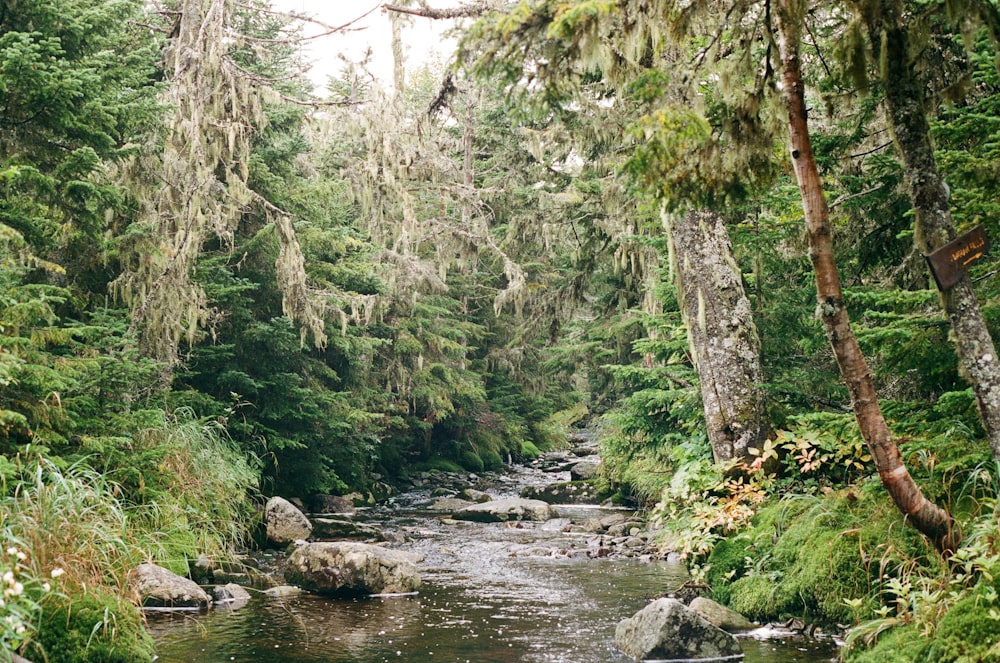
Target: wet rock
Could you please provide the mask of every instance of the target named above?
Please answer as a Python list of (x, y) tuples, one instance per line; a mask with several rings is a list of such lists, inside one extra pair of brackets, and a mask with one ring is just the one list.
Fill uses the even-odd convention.
[(312, 533), (313, 539), (325, 541), (349, 539), (381, 541), (384, 537), (381, 531), (376, 527), (363, 523), (356, 522), (348, 519), (317, 517), (312, 520), (313, 529)]
[(734, 657), (742, 654), (739, 643), (732, 635), (713, 625), (675, 599), (661, 598), (651, 603), (633, 616), (620, 622), (615, 631), (615, 645), (627, 655), (637, 660), (650, 659), (700, 659)]
[(414, 564), (419, 559), (411, 554), (369, 544), (350, 542), (313, 542), (300, 547), (292, 553), (285, 571), (285, 580), (309, 591), (334, 596), (361, 596), (370, 594), (414, 592), (422, 582)]
[(462, 490), (459, 494), (459, 497), (474, 503), (481, 503), (490, 501), (492, 498), (488, 493), (470, 488)]
[(189, 575), (191, 579), (197, 583), (204, 584), (208, 584), (214, 580), (214, 573), (217, 568), (217, 564), (203, 553), (198, 556), (197, 560), (189, 561)]
[(472, 501), (456, 498), (439, 498), (428, 505), (427, 509), (434, 512), (447, 513), (452, 513), (463, 509), (473, 504)]
[(703, 597), (697, 597), (689, 604), (689, 608), (717, 627), (731, 633), (749, 631), (758, 627), (742, 615), (710, 599)]
[(573, 464), (570, 468), (571, 481), (588, 481), (597, 477), (600, 470), (600, 462), (597, 460), (585, 460)]
[(302, 588), (296, 586), (286, 585), (279, 585), (262, 591), (265, 595), (276, 598), (283, 598), (296, 596), (303, 593)]
[(552, 504), (593, 504), (597, 498), (597, 488), (590, 482), (560, 482), (541, 487), (528, 486), (521, 491), (521, 497), (528, 499), (536, 499)]
[(563, 532), (569, 530), (573, 522), (568, 518), (555, 518), (545, 522), (540, 528), (543, 531)]
[(129, 573), (129, 585), (138, 597), (140, 605), (144, 607), (189, 608), (208, 608), (212, 602), (211, 597), (191, 580), (177, 575), (162, 567), (152, 564), (141, 564)]
[(556, 513), (552, 506), (543, 501), (518, 498), (508, 498), (474, 505), (464, 508), (452, 514), (452, 519), (479, 522), (536, 521), (543, 522), (556, 517)]
[(232, 608), (241, 606), (250, 600), (251, 596), (249, 592), (241, 585), (234, 583), (230, 583), (225, 585), (214, 587), (213, 594), (216, 604), (223, 603), (228, 604)]
[(313, 497), (312, 504), (313, 509), (316, 513), (346, 515), (354, 515), (355, 511), (355, 506), (353, 501), (350, 497), (325, 494), (318, 494)]
[(266, 529), (266, 536), (269, 541), (277, 545), (282, 546), (299, 539), (305, 539), (309, 537), (312, 531), (312, 525), (304, 514), (290, 502), (280, 497), (275, 496), (269, 499), (265, 506), (264, 522)]
[(236, 584), (247, 585), (251, 584), (251, 579), (249, 574), (245, 572), (233, 571), (218, 569), (213, 573), (213, 582), (223, 584)]

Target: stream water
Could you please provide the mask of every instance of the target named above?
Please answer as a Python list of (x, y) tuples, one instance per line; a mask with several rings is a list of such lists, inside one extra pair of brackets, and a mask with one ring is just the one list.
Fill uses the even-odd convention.
[[(650, 598), (679, 587), (688, 576), (682, 563), (568, 556), (564, 552), (587, 544), (579, 534), (567, 534), (561, 525), (568, 519), (578, 522), (601, 514), (596, 507), (559, 506), (560, 521), (506, 525), (450, 522), (419, 507), (430, 497), (427, 488), (402, 495), (387, 507), (363, 514), (370, 522), (403, 535), (405, 543), (393, 546), (421, 553), (425, 559), (419, 566), (424, 583), (418, 594), (350, 600), (333, 600), (307, 594), (284, 598), (255, 594), (249, 603), (237, 608), (217, 607), (206, 613), (150, 613), (148, 626), (158, 647), (158, 663), (370, 663), (393, 661), (500, 663), (601, 663), (629, 661), (613, 647), (614, 625), (643, 607)], [(836, 660), (837, 646), (830, 639), (812, 639), (763, 629), (741, 639), (746, 663), (815, 663)], [(515, 496), (523, 485), (538, 485), (566, 478), (521, 467), (489, 484), (476, 485), (497, 497)]]

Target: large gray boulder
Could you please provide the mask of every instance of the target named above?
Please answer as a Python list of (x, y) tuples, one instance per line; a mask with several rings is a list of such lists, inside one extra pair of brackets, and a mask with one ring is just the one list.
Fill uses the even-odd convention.
[(469, 506), (459, 510), (452, 514), (452, 519), (479, 522), (502, 522), (523, 520), (543, 522), (558, 516), (556, 510), (550, 505), (544, 501), (519, 498), (506, 498)]
[(177, 575), (166, 569), (157, 565), (148, 563), (139, 565), (129, 573), (129, 583), (131, 588), (139, 598), (139, 604), (144, 607), (173, 608), (208, 608), (213, 601), (204, 590), (191, 580)]
[(353, 542), (313, 542), (297, 548), (289, 558), (285, 571), (285, 580), (309, 591), (332, 596), (361, 596), (371, 594), (409, 593), (417, 590), (422, 583), (415, 564), (419, 559), (417, 555), (369, 544)]
[(731, 633), (743, 632), (756, 629), (758, 626), (742, 615), (706, 597), (697, 597), (687, 606), (715, 626)]
[(597, 477), (600, 471), (600, 460), (584, 460), (573, 464), (570, 468), (571, 481), (582, 481), (591, 480)]
[(652, 659), (722, 659), (742, 657), (742, 651), (738, 642), (732, 635), (714, 626), (676, 599), (661, 598), (648, 605), (633, 616), (620, 622), (616, 628), (615, 645), (627, 655), (637, 660)]
[(224, 605), (232, 609), (236, 609), (245, 605), (251, 600), (251, 595), (244, 587), (235, 583), (231, 583), (224, 585), (216, 586), (213, 591), (216, 606)]
[(264, 521), (266, 529), (266, 536), (269, 541), (280, 546), (286, 545), (297, 540), (308, 538), (312, 531), (312, 525), (304, 514), (296, 507), (288, 501), (276, 496), (269, 499), (265, 506)]

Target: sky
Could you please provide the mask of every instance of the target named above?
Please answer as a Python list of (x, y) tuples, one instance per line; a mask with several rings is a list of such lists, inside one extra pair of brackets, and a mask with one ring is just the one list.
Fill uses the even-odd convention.
[[(327, 25), (337, 27), (351, 24), (345, 31), (306, 42), (306, 57), (314, 62), (309, 75), (319, 89), (324, 86), (328, 76), (336, 74), (342, 66), (338, 53), (353, 61), (360, 61), (369, 45), (373, 52), (371, 70), (380, 79), (387, 82), (392, 80), (391, 28), (389, 19), (382, 7), (386, 0), (271, 0), (273, 8), (280, 11), (293, 11), (316, 19)], [(435, 56), (447, 57), (455, 43), (441, 34), (452, 26), (454, 22), (411, 17), (403, 33), (407, 65), (410, 69)], [(460, 5), (458, 0), (429, 0), (428, 4), (435, 9)], [(310, 35), (325, 31), (320, 26), (306, 24), (305, 34)]]

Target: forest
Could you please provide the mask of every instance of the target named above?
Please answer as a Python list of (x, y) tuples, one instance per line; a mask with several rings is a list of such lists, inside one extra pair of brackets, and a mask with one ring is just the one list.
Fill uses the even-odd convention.
[[(364, 62), (349, 62), (318, 91), (307, 76), (306, 33), (318, 20), (252, 0), (0, 0), (0, 661), (150, 661), (156, 654), (128, 588), (129, 570), (151, 560), (185, 576), (199, 555), (228, 560), (255, 543), (262, 502), (276, 494), (308, 505), (328, 494), (375, 505), (415, 472), (497, 472), (562, 446), (571, 430), (592, 429), (600, 441), (599, 491), (606, 500), (636, 505), (661, 529), (660, 550), (679, 555), (713, 598), (760, 622), (795, 616), (844, 632), (843, 659), (860, 663), (1000, 661), (1000, 358), (1000, 264), (988, 241), (1000, 236), (1000, 7), (992, 0), (704, 0), (481, 0), (442, 8), (414, 0), (379, 7), (393, 22), (394, 76), (379, 81)], [(400, 35), (405, 24), (428, 19), (449, 24), (457, 49), (444, 61), (407, 65)], [(352, 25), (319, 25), (331, 50)]]

